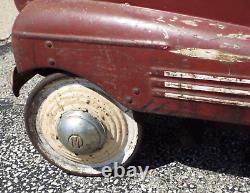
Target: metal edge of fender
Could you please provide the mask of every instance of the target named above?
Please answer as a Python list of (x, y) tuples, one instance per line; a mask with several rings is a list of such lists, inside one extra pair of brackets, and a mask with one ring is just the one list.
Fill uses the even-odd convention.
[(16, 7), (18, 10), (19, 11), (20, 11), (31, 1), (33, 0), (14, 0), (15, 2)]
[(16, 66), (10, 75), (10, 82), (13, 93), (16, 97), (19, 97), (20, 95), (20, 91), (23, 85), (37, 74), (35, 71), (30, 71), (22, 73), (20, 73), (18, 72)]

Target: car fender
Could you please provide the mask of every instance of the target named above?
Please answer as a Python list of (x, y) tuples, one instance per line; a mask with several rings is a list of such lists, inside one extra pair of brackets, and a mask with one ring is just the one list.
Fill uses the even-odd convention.
[[(250, 77), (250, 71), (244, 67), (250, 64), (250, 31), (249, 27), (169, 12), (120, 4), (95, 1), (47, 0), (35, 0), (25, 7), (16, 20), (12, 35), (13, 50), (16, 62), (17, 72), (21, 74), (32, 71), (51, 70), (66, 72), (86, 79), (98, 86), (117, 101), (128, 108), (139, 111), (186, 116), (215, 120), (219, 119), (214, 112), (224, 112), (222, 120), (229, 121), (234, 117), (235, 122), (246, 122), (250, 120), (245, 116), (235, 117), (235, 108), (250, 107), (249, 101), (241, 93), (248, 94), (248, 84), (240, 84), (242, 78), (249, 83)], [(224, 93), (220, 94), (219, 92), (228, 92), (228, 83), (233, 84), (232, 90), (237, 94), (231, 99)], [(202, 88), (195, 85), (200, 84), (210, 89), (209, 93), (203, 93)], [(189, 91), (188, 98), (182, 98), (182, 91)], [(240, 85), (242, 90), (234, 89)], [(166, 92), (178, 92), (173, 95)], [(175, 88), (178, 84), (182, 87)], [(224, 82), (219, 82), (222, 78)]]

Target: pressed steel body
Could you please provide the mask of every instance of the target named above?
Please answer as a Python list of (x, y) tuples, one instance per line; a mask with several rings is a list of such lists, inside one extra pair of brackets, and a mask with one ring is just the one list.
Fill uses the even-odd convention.
[[(13, 49), (17, 65), (17, 70), (20, 76), (28, 72), (38, 72), (42, 69), (53, 69), (71, 73), (87, 79), (99, 86), (111, 96), (128, 108), (138, 111), (223, 121), (237, 123), (250, 124), (250, 91), (249, 87), (250, 81), (250, 17), (247, 13), (249, 2), (243, 1), (239, 2), (222, 0), (215, 4), (210, 1), (205, 1), (190, 0), (185, 3), (171, 0), (165, 1), (121, 1), (115, 0), (111, 3), (95, 1), (65, 0), (36, 0), (25, 7), (18, 17), (13, 29)], [(131, 5), (142, 6), (137, 7)]]
[[(202, 0), (204, 1), (198, 0), (187, 0), (183, 1), (169, 0), (148, 0), (144, 1), (136, 0), (104, 0), (107, 2), (122, 3), (131, 5), (136, 6), (149, 8), (153, 9), (166, 11), (188, 15), (212, 19), (226, 22), (235, 23), (248, 26), (250, 25), (250, 20), (249, 22), (250, 17), (249, 13), (250, 1), (246, 0), (241, 0), (240, 2), (235, 0)], [(33, 0), (14, 0), (19, 10), (23, 9), (28, 3)]]

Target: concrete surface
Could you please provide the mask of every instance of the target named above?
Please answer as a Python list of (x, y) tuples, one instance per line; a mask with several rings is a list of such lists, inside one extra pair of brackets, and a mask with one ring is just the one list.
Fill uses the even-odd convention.
[[(9, 41), (0, 42), (0, 193), (39, 192), (58, 193), (63, 192), (67, 193), (82, 192), (118, 192), (116, 193), (127, 192), (137, 193), (144, 192), (165, 192), (169, 193), (196, 192), (200, 193), (207, 192), (213, 192), (217, 193), (226, 192), (250, 192), (250, 134), (240, 131), (248, 128), (232, 125), (205, 122), (147, 115), (141, 115), (143, 134), (143, 139), (140, 150), (131, 165), (140, 166), (150, 166), (150, 170), (144, 182), (139, 177), (127, 178), (100, 178), (102, 177), (89, 178), (73, 176), (66, 174), (43, 159), (31, 144), (25, 131), (23, 117), (23, 111), (25, 102), (29, 92), (42, 77), (36, 77), (24, 87), (19, 98), (15, 98), (10, 89), (8, 81), (8, 73), (15, 65)], [(200, 131), (204, 131), (203, 135), (198, 135), (197, 146), (191, 147), (186, 147), (182, 146), (176, 136), (181, 130), (194, 129)], [(201, 132), (191, 134), (196, 134)]]
[(9, 37), (11, 33), (12, 25), (16, 16), (18, 12), (14, 4), (14, 0), (1, 0), (0, 5), (0, 40), (3, 40)]

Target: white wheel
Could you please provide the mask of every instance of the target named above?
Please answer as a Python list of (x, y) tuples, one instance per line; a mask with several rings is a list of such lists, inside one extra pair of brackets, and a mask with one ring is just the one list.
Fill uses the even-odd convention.
[(84, 175), (100, 175), (103, 167), (108, 166), (113, 167), (114, 162), (121, 164), (127, 163), (135, 151), (139, 136), (138, 124), (134, 121), (132, 111), (125, 111), (125, 108), (110, 101), (99, 88), (85, 80), (78, 78), (64, 76), (56, 74), (45, 78), (34, 90), (30, 96), (26, 105), (25, 118), (26, 128), (31, 140), (35, 146), (45, 158), (57, 166), (70, 173)]

